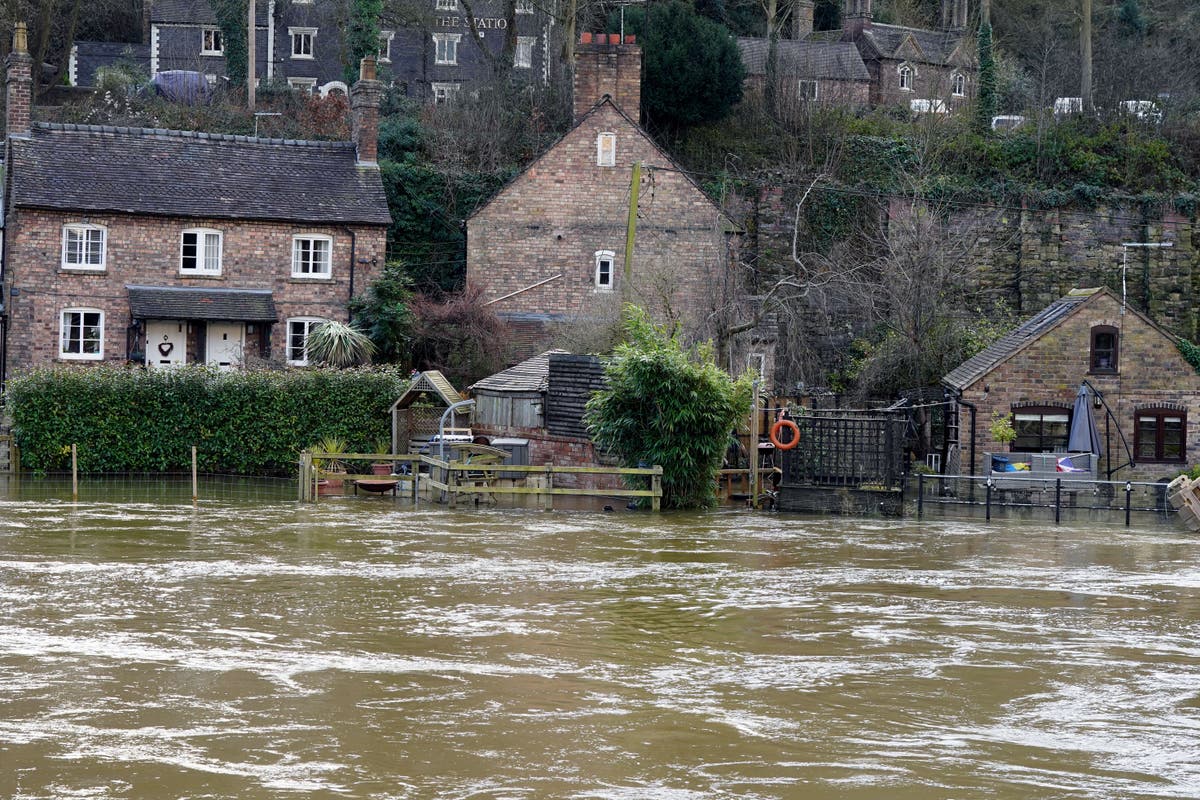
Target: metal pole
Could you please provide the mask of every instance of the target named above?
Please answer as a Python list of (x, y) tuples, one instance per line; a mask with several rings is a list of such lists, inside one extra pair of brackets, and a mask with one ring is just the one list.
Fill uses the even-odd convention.
[(192, 490), (192, 497), (194, 506), (198, 503), (198, 498), (197, 458), (197, 448), (194, 444), (191, 449)]
[(248, 1), (247, 58), (247, 87), (248, 107), (252, 112), (255, 108), (256, 60), (256, 4), (255, 0)]
[(78, 482), (77, 459), (77, 445), (73, 443), (71, 447), (72, 479), (72, 489), (73, 501), (78, 501)]
[(991, 521), (991, 502), (993, 487), (993, 480), (989, 477), (986, 483), (986, 496), (985, 500), (986, 516), (986, 521)]
[(917, 515), (918, 519), (922, 519), (923, 513), (924, 476), (924, 472), (918, 474), (918, 487), (917, 510)]
[(750, 472), (749, 476), (750, 482), (751, 505), (752, 509), (759, 509), (759, 461), (758, 457), (759, 419), (760, 412), (759, 401), (759, 382), (756, 378), (752, 383), (752, 410), (750, 424), (749, 449)]
[(1132, 485), (1130, 481), (1127, 481), (1125, 487), (1126, 500), (1125, 505), (1125, 526), (1130, 528), (1131, 520), (1131, 501)]
[(1061, 518), (1061, 478), (1056, 478), (1055, 499), (1055, 523), (1056, 525), (1060, 524)]

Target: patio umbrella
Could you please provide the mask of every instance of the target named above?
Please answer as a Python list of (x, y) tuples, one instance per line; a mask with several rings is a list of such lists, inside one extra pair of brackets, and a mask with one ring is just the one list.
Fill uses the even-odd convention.
[(1081, 384), (1074, 403), (1068, 439), (1068, 451), (1077, 453), (1090, 452), (1098, 457), (1101, 453), (1100, 437), (1093, 415), (1088, 387)]

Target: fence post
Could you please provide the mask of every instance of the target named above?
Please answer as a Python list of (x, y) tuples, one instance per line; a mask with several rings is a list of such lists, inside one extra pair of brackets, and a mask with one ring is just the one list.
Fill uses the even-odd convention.
[(421, 461), (408, 461), (410, 470), (412, 497), (412, 501), (415, 507), (419, 499), (419, 484)]
[(457, 462), (450, 462), (446, 472), (446, 479), (448, 499), (448, 507), (454, 510), (457, 506), (457, 497), (458, 473), (456, 467)]
[(1055, 501), (1055, 523), (1056, 525), (1060, 524), (1061, 516), (1061, 478), (1056, 478)]
[(198, 489), (197, 466), (197, 446), (193, 445), (191, 449), (191, 462), (193, 501), (194, 507), (198, 502)]
[(918, 474), (918, 487), (917, 510), (917, 518), (921, 519), (923, 515), (923, 504), (924, 480), (925, 474), (922, 472)]
[(993, 480), (989, 477), (986, 483), (986, 491), (985, 506), (986, 512), (985, 517), (986, 521), (991, 521), (991, 502), (993, 487)]
[(311, 462), (311, 456), (307, 450), (301, 452), (299, 460), (299, 468), (298, 493), (300, 502), (306, 502), (310, 500), (310, 493), (312, 489)]
[(1131, 522), (1131, 501), (1132, 485), (1131, 481), (1127, 481), (1125, 487), (1125, 493), (1126, 497), (1125, 506), (1125, 526), (1130, 528)]
[(72, 480), (73, 501), (78, 501), (78, 481), (77, 458), (77, 446), (74, 442), (71, 446)]
[[(551, 490), (554, 486), (553, 475), (553, 464), (549, 462), (545, 463), (546, 477), (546, 488)], [(543, 510), (548, 511), (553, 510), (553, 494), (547, 493), (543, 495)]]
[[(651, 481), (652, 496), (651, 500), (652, 504), (652, 510), (656, 512), (661, 511), (662, 484), (661, 486), (662, 467), (659, 465), (655, 465)], [(757, 460), (757, 449), (756, 447), (755, 456)], [(757, 461), (755, 465), (757, 468)]]

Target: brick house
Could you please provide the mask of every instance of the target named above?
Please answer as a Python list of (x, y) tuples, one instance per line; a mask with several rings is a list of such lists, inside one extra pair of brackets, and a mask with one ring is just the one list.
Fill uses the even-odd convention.
[(367, 61), (352, 93), (354, 142), (299, 142), (179, 131), (30, 123), (30, 64), (22, 24), (7, 62), (6, 179), (4, 226), (2, 362), (7, 371), (59, 362), (132, 362), (154, 367), (200, 362), (229, 368), (263, 357), (304, 365), (306, 333), (323, 319), (347, 319), (349, 298), (363, 290), (385, 256), (386, 227), (391, 221), (375, 156), (381, 87)]
[[(398, 84), (408, 96), (444, 101), (451, 99), (461, 86), (478, 83), (493, 74), (489, 59), (501, 55), (510, 26), (503, 0), (480, 0), (472, 5), (474, 16), (468, 19), (459, 0), (420, 0), (425, 5), (406, 26), (382, 25), (378, 58), (381, 80)], [(316, 0), (260, 0), (256, 5), (256, 74), (262, 82), (283, 81), (293, 88), (326, 96), (330, 92), (346, 93), (343, 33), (347, 4)], [(215, 81), (226, 74), (222, 35), (210, 0), (145, 0), (143, 43), (135, 45), (80, 42), (73, 52), (69, 67), (72, 86), (94, 86), (96, 70), (123, 56), (146, 65), (151, 76), (167, 70), (199, 71)], [(549, 54), (549, 16), (530, 0), (516, 0), (513, 17), (516, 29), (513, 72), (545, 80)]]
[[(809, 103), (865, 109), (871, 102), (871, 75), (854, 43), (839, 41), (819, 41), (808, 39), (780, 39), (777, 43), (778, 73), (781, 89), (777, 97), (781, 106), (802, 106)], [(739, 37), (738, 44), (746, 74), (746, 85), (761, 91), (765, 88), (769, 43), (765, 38)]]
[[(686, 331), (700, 332), (712, 308), (729, 299), (720, 296), (727, 282), (720, 279), (728, 271), (730, 221), (717, 205), (640, 129), (641, 50), (634, 42), (594, 44), (586, 33), (578, 50), (574, 81), (575, 124), (564, 136), (467, 220), (467, 284), (481, 287), (497, 313), (521, 329), (528, 356), (553, 341), (556, 325), (615, 317), (623, 300), (635, 300), (657, 316), (681, 322)], [(627, 274), (625, 263), (635, 165), (640, 165), (635, 237)], [(541, 331), (541, 342), (532, 341), (531, 326)]]
[[(1100, 478), (1112, 473), (1112, 480), (1158, 480), (1200, 460), (1200, 376), (1178, 351), (1176, 339), (1108, 289), (1077, 289), (1052, 304), (947, 375), (942, 383), (956, 398), (964, 420), (959, 434), (963, 472), (985, 473), (984, 452), (1065, 452), (1075, 393), (1086, 379), (1103, 400), (1095, 415), (1101, 442)], [(1010, 447), (994, 441), (990, 430), (993, 414), (1012, 414), (1017, 437)], [(971, 443), (971, 415), (975, 415), (975, 441)]]
[[(780, 97), (809, 101), (826, 99), (855, 106), (864, 104), (858, 86), (864, 70), (867, 77), (867, 103), (871, 106), (900, 106), (916, 112), (944, 113), (965, 106), (974, 94), (977, 72), (970, 38), (966, 34), (968, 19), (968, 0), (942, 0), (942, 24), (938, 30), (875, 23), (872, 0), (842, 0), (842, 30), (813, 31), (814, 0), (796, 0), (793, 6), (792, 44), (780, 43)], [(766, 40), (751, 39), (740, 45), (748, 74), (765, 73), (765, 67), (757, 67), (760, 60), (765, 64)], [(852, 44), (855, 54), (833, 48), (838, 45)]]

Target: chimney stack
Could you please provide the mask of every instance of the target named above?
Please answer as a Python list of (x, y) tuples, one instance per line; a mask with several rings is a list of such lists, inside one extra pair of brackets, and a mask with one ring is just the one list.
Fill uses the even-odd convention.
[(142, 0), (141, 18), (142, 32), (142, 43), (146, 45), (152, 44), (152, 8), (153, 0)]
[(843, 38), (852, 41), (857, 39), (863, 31), (870, 28), (873, 20), (872, 0), (844, 0), (843, 13)]
[(374, 57), (370, 56), (362, 59), (360, 66), (360, 77), (350, 90), (352, 129), (352, 136), (356, 147), (358, 164), (374, 166), (377, 162), (379, 111), (384, 87), (382, 83), (376, 79), (376, 62)]
[(807, 37), (813, 32), (814, 24), (814, 0), (794, 0), (793, 15), (793, 39), (801, 40)]
[(17, 22), (14, 29), (12, 49), (6, 61), (6, 133), (8, 137), (29, 137), (31, 132), (32, 81), (32, 59), (28, 51), (27, 29), (25, 22)]
[(574, 116), (576, 123), (607, 95), (615, 105), (635, 122), (640, 119), (640, 102), (642, 55), (634, 36), (626, 35), (622, 43), (620, 34), (583, 33), (577, 46), (573, 80)]
[(953, 32), (964, 32), (967, 27), (967, 0), (942, 0), (942, 29)]

